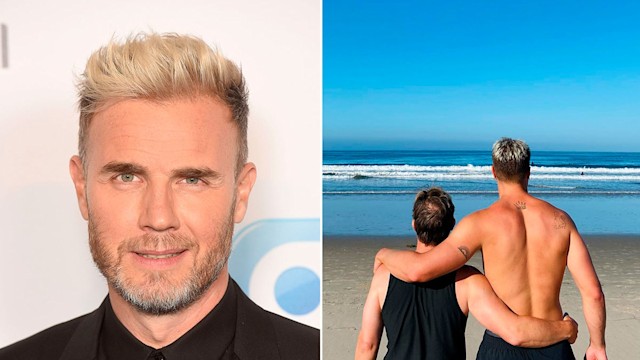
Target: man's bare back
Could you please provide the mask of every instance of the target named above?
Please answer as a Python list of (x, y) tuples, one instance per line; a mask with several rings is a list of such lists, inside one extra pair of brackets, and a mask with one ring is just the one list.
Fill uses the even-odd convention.
[(559, 301), (559, 295), (568, 255), (570, 235), (569, 229), (574, 225), (564, 212), (548, 203), (523, 192), (503, 197), (487, 208), (468, 216), (469, 225), (476, 229), (482, 239), (482, 250), (485, 275), (489, 280), (497, 295), (517, 314), (552, 320), (561, 319), (563, 314)]

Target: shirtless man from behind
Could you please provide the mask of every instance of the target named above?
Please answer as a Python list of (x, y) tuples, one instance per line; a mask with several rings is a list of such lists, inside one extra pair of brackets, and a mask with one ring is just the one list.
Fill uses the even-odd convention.
[[(478, 250), (482, 251), (485, 274), (498, 297), (518, 315), (526, 315), (548, 320), (561, 320), (563, 315), (559, 297), (565, 267), (568, 267), (581, 294), (584, 314), (590, 336), (590, 343), (586, 353), (587, 360), (606, 360), (604, 329), (606, 321), (604, 295), (586, 246), (569, 215), (548, 203), (528, 194), (527, 189), (530, 172), (530, 149), (523, 141), (503, 138), (494, 143), (492, 155), (493, 161), (492, 172), (497, 182), (499, 199), (489, 207), (470, 214), (461, 221), (446, 240), (429, 252), (420, 254), (415, 252), (381, 249), (376, 256), (375, 268), (383, 263), (394, 276), (409, 282), (424, 282), (440, 276), (460, 267)], [(478, 353), (478, 359), (542, 358), (574, 359), (569, 343), (564, 341), (542, 349), (526, 349), (512, 346), (490, 332), (486, 332)]]
[[(492, 330), (511, 344), (526, 347), (538, 347), (547, 346), (566, 339), (573, 343), (577, 336), (577, 324), (568, 315), (561, 321), (547, 321), (531, 317), (516, 315), (497, 297), (486, 278), (475, 267), (467, 266), (425, 283), (406, 283), (392, 276), (382, 265), (375, 272), (363, 311), (362, 321), (355, 354), (355, 360), (370, 360), (376, 358), (384, 326), (388, 341), (385, 359), (433, 359), (466, 360), (465, 330), (469, 311), (485, 327)], [(416, 234), (416, 252), (422, 253), (430, 251), (447, 237), (455, 224), (454, 212), (455, 207), (449, 194), (438, 188), (431, 188), (417, 193), (413, 208), (412, 226)]]

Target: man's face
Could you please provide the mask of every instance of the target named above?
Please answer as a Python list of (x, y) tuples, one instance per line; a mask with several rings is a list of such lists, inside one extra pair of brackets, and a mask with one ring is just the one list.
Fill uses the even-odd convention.
[(70, 167), (83, 217), (88, 220), (91, 251), (95, 262), (108, 281), (110, 288), (141, 311), (154, 314), (172, 313), (189, 305), (200, 297), (226, 268), (234, 222), (240, 222), (244, 216), (250, 191), (255, 179), (255, 168), (251, 163), (244, 166), (236, 179), (237, 140), (238, 132), (231, 120), (231, 113), (226, 106), (206, 96), (193, 99), (176, 99), (160, 103), (141, 100), (129, 100), (118, 102), (95, 115), (90, 126), (84, 174), (79, 157), (72, 158)]

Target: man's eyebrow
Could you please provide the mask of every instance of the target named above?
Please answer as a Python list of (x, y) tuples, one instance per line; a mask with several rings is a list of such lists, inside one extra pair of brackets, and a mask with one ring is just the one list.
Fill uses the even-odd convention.
[(182, 168), (176, 169), (172, 171), (172, 177), (179, 178), (205, 178), (211, 180), (217, 180), (222, 178), (222, 175), (218, 172), (211, 169), (207, 167), (197, 168), (185, 167), (187, 168)]
[(146, 174), (146, 168), (138, 164), (134, 163), (112, 161), (103, 166), (100, 173), (104, 174), (117, 173), (142, 174)]

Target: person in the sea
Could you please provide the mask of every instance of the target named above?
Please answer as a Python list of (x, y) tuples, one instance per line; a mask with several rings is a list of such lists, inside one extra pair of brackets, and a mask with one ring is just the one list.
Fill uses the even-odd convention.
[[(361, 326), (356, 347), (355, 359), (376, 359), (383, 327), (385, 328), (388, 340), (386, 359), (435, 359), (466, 360), (465, 331), (468, 313), (471, 312), (480, 323), (515, 346), (540, 347), (566, 340), (573, 343), (577, 336), (577, 324), (567, 315), (560, 321), (549, 321), (514, 314), (496, 295), (485, 277), (474, 267), (466, 266), (431, 281), (420, 283), (407, 283), (394, 277), (382, 264), (375, 272), (364, 307)], [(445, 239), (455, 224), (454, 205), (449, 194), (438, 187), (418, 192), (414, 203), (412, 226), (417, 236), (415, 253), (427, 253)]]
[[(584, 315), (590, 336), (590, 342), (586, 352), (586, 360), (607, 360), (605, 341), (605, 325), (606, 321), (605, 298), (588, 250), (573, 221), (567, 213), (542, 200), (530, 195), (527, 190), (530, 173), (530, 148), (522, 141), (503, 137), (492, 146), (492, 173), (497, 182), (499, 199), (489, 207), (475, 212), (462, 219), (446, 240), (430, 251), (423, 253), (385, 249), (381, 249), (376, 255), (374, 270), (382, 264), (395, 276), (402, 280), (410, 282), (424, 282), (446, 274), (463, 266), (476, 251), (482, 251), (485, 276), (500, 299), (516, 314), (551, 320), (562, 320), (563, 314), (559, 297), (564, 271), (568, 267), (581, 295)], [(478, 352), (478, 359), (536, 358), (541, 349), (530, 349), (513, 346), (491, 331), (486, 331)], [(562, 341), (543, 349), (548, 358), (561, 359), (574, 359), (569, 342)]]
[(121, 43), (114, 40), (91, 55), (79, 82), (80, 112), (79, 154), (71, 158), (69, 166), (81, 214), (88, 221), (89, 243), (94, 262), (107, 281), (108, 295), (96, 311), (48, 329), (0, 350), (0, 360), (37, 359), (264, 359), (315, 360), (320, 358), (319, 331), (262, 309), (247, 297), (227, 272), (234, 224), (243, 221), (256, 175), (255, 165), (247, 160), (248, 95), (241, 69), (198, 38), (186, 35), (153, 33), (133, 36)]

